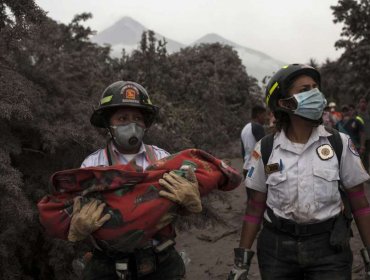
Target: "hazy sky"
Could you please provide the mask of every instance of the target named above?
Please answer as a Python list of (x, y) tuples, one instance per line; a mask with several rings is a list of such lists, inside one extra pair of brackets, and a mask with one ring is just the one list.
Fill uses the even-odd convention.
[(335, 50), (334, 43), (340, 37), (341, 26), (333, 24), (331, 5), (336, 5), (339, 0), (103, 0), (36, 0), (37, 5), (47, 11), (49, 16), (58, 21), (65, 23), (69, 23), (75, 14), (83, 12), (91, 12), (94, 16), (87, 24), (97, 31), (101, 31), (110, 26), (124, 16), (130, 16), (145, 26), (167, 37), (185, 44), (191, 43), (208, 33), (216, 33), (241, 45), (261, 51), (275, 58), (288, 63), (299, 62), (307, 62), (310, 57), (322, 62), (328, 57), (332, 59), (338, 58), (341, 52)]

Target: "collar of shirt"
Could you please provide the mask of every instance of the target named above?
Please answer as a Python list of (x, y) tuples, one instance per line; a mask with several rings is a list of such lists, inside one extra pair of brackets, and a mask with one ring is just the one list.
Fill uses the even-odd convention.
[(290, 144), (291, 142), (287, 137), (284, 131), (283, 129), (282, 131), (275, 134), (273, 149), (277, 149), (280, 145), (281, 148), (294, 153), (299, 154), (305, 150), (314, 143), (318, 141), (320, 137), (327, 137), (331, 135), (331, 133), (327, 132), (324, 126), (323, 125), (319, 125), (318, 127), (313, 128), (311, 135), (304, 148), (303, 151), (299, 149), (297, 150), (294, 146)]
[[(112, 141), (110, 144), (110, 146), (116, 158), (120, 159), (123, 158), (127, 161), (123, 163), (127, 163), (128, 161), (125, 157), (117, 148)], [(139, 155), (143, 155), (146, 159), (147, 152), (144, 144), (142, 143), (138, 152), (135, 156), (134, 159)]]

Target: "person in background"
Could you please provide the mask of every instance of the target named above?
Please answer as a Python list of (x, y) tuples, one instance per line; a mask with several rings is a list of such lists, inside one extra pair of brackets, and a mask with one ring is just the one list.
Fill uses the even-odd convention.
[(330, 102), (328, 106), (330, 110), (332, 118), (334, 125), (335, 126), (337, 122), (341, 120), (342, 118), (342, 117), (341, 113), (336, 110), (336, 103), (334, 102)]
[(248, 273), (254, 253), (252, 246), (263, 223), (262, 229), (257, 240), (257, 254), (260, 273), (263, 280), (300, 280), (304, 279), (317, 280), (351, 280), (353, 257), (350, 244), (352, 214), (365, 247), (361, 251), (365, 263), (366, 279), (370, 278), (370, 206), (364, 191), (364, 184), (370, 177), (362, 167), (358, 152), (347, 135), (321, 125), (323, 111), (327, 102), (321, 90), (321, 77), (319, 72), (311, 66), (302, 64), (292, 64), (283, 67), (270, 80), (266, 89), (266, 103), (276, 116), (276, 133), (266, 136), (257, 143), (254, 149), (256, 156), (251, 158), (247, 165), (248, 172), (245, 182), (248, 200), (243, 223), (239, 247), (234, 249), (234, 266), (229, 275), (228, 280), (248, 280)]
[(347, 134), (352, 140), (356, 148), (362, 156), (365, 151), (365, 140), (364, 123), (360, 116), (355, 116), (354, 105), (343, 105), (341, 110), (342, 116), (342, 120), (338, 121), (335, 127), (338, 131)]
[(330, 111), (330, 107), (328, 106), (327, 105), (324, 109), (323, 115), (322, 117), (323, 121), (323, 125), (327, 127), (331, 128), (335, 126), (335, 121)]
[(367, 97), (363, 96), (359, 98), (357, 114), (357, 117), (360, 117), (364, 123), (365, 139), (365, 150), (363, 154), (361, 155), (364, 166), (367, 171), (369, 170), (369, 164), (370, 144), (370, 115), (368, 109), (368, 102)]
[(257, 142), (265, 136), (265, 133), (263, 125), (266, 123), (267, 117), (266, 109), (262, 106), (257, 105), (252, 108), (251, 113), (251, 121), (245, 125), (241, 133), (241, 137), (242, 155), (244, 161), (243, 170), (243, 174), (245, 178), (247, 171), (245, 167), (251, 156), (253, 156), (252, 152), (254, 147)]

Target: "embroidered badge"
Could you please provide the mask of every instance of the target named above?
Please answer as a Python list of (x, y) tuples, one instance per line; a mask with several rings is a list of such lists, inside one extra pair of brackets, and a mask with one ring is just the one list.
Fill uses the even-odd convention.
[(122, 96), (123, 102), (128, 102), (139, 103), (139, 92), (137, 88), (134, 86), (129, 84), (123, 87), (121, 92)]
[(349, 149), (354, 155), (359, 156), (359, 154), (353, 142), (349, 137), (348, 139), (348, 147)]
[(253, 150), (252, 155), (252, 157), (256, 159), (257, 161), (260, 157), (260, 154), (255, 150)]
[(334, 155), (334, 151), (332, 147), (328, 144), (324, 144), (324, 145), (319, 146), (316, 151), (317, 151), (318, 156), (323, 160), (327, 160), (331, 159)]
[(265, 173), (268, 174), (272, 174), (272, 173), (280, 171), (280, 167), (279, 163), (275, 163), (267, 165), (265, 167)]

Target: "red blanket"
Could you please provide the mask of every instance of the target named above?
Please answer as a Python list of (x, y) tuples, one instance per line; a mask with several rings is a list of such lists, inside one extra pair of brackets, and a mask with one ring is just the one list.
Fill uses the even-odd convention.
[(41, 222), (49, 235), (67, 240), (73, 205), (73, 198), (81, 195), (83, 203), (87, 203), (90, 199), (95, 198), (105, 202), (107, 206), (105, 208), (104, 213), (110, 213), (112, 218), (92, 235), (98, 240), (113, 240), (140, 230), (142, 234), (140, 241), (142, 243), (151, 238), (158, 232), (157, 226), (160, 219), (177, 205), (167, 199), (160, 197), (157, 193), (163, 188), (157, 183), (163, 174), (172, 170), (176, 170), (181, 174), (185, 172), (180, 169), (185, 165), (195, 166), (195, 174), (199, 183), (199, 189), (202, 196), (206, 195), (214, 189), (228, 191), (237, 187), (241, 181), (240, 174), (220, 160), (201, 150), (189, 149), (157, 161), (144, 172), (137, 172), (129, 165), (119, 165), (107, 167), (97, 167), (74, 169), (57, 172), (51, 177), (52, 193), (44, 197), (38, 204)]

